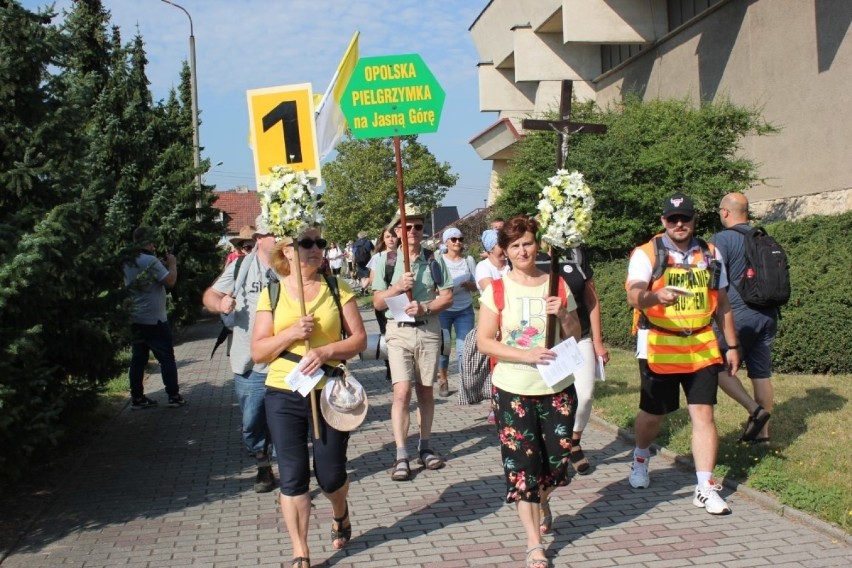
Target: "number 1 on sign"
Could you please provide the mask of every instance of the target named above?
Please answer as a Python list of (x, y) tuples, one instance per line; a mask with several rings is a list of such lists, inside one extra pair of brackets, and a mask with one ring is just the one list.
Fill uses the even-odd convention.
[(284, 101), (274, 108), (262, 118), (263, 131), (266, 132), (280, 122), (282, 124), (283, 136), (283, 145), (287, 164), (302, 163), (302, 155), (300, 133), (298, 118), (298, 109), (296, 101)]

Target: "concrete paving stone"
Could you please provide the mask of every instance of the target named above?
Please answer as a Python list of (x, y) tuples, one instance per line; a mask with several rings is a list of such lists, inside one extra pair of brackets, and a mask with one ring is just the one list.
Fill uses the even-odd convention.
[(754, 566), (766, 566), (771, 564), (767, 559), (758, 557), (759, 558), (737, 559), (733, 559), (726, 562), (726, 567), (735, 568), (746, 568)]
[(625, 566), (654, 563), (660, 560), (660, 558), (657, 554), (639, 553), (633, 552), (630, 556), (617, 557), (615, 560), (616, 565)]

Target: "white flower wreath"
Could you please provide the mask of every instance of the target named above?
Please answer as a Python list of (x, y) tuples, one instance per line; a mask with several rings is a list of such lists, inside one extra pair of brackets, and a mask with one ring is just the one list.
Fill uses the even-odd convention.
[(318, 203), (317, 196), (308, 176), (303, 172), (297, 172), (288, 166), (275, 166), (271, 168), (271, 175), (260, 183), (261, 196), (261, 207), (263, 220), (276, 237), (297, 237), (314, 224), (318, 215)]
[(542, 198), (538, 204), (539, 213), (537, 217), (543, 232), (542, 239), (554, 247), (565, 249), (575, 247), (581, 244), (591, 228), (592, 222), (592, 213), (595, 203), (591, 190), (584, 180), (583, 175), (576, 171), (570, 172), (560, 168), (554, 177), (549, 178), (548, 185), (544, 186), (541, 193)]

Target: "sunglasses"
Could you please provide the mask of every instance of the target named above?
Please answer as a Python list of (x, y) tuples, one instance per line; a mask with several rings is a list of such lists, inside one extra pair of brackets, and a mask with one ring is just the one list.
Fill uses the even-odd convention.
[(407, 231), (411, 231), (413, 230), (418, 231), (422, 231), (424, 227), (424, 225), (420, 223), (415, 224), (411, 225), (406, 225), (406, 227)]
[(454, 243), (463, 242), (465, 238), (461, 237), (450, 237), (448, 240)]
[(328, 244), (328, 241), (322, 238), (312, 239), (314, 238), (306, 237), (295, 242), (302, 248), (308, 250), (316, 246), (321, 249), (325, 249)]
[(252, 244), (246, 244), (241, 247), (243, 251), (249, 251), (253, 250), (254, 246), (253, 242)]
[(677, 214), (666, 217), (666, 222), (673, 225), (680, 223), (686, 224), (692, 221), (694, 217), (690, 216)]

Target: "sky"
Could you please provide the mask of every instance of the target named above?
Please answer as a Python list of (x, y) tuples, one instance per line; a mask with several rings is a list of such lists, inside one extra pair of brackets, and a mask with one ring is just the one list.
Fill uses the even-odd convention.
[[(486, 204), (491, 163), (480, 159), (468, 142), (497, 119), (496, 114), (479, 112), (477, 65), (479, 58), (468, 30), (488, 0), (175, 0), (191, 15), (195, 40), (201, 155), (214, 165), (203, 179), (221, 191), (241, 185), (255, 188), (253, 157), (248, 144), (249, 128), (246, 90), (310, 82), (314, 93), (324, 93), (355, 31), (360, 31), (359, 52), (361, 57), (419, 53), (447, 94), (437, 133), (421, 134), (418, 139), (442, 162), (447, 162), (459, 177), (458, 184), (447, 192), (442, 205), (457, 207), (461, 216)], [(104, 7), (111, 12), (111, 24), (120, 27), (122, 42), (129, 43), (138, 31), (142, 35), (149, 61), (147, 74), (155, 101), (166, 99), (171, 88), (177, 87), (182, 61), (189, 61), (190, 20), (180, 9), (158, 0), (102, 0)], [(49, 4), (49, 0), (25, 0), (20, 3), (31, 10)], [(60, 12), (71, 5), (70, 0), (56, 0), (55, 5)]]

